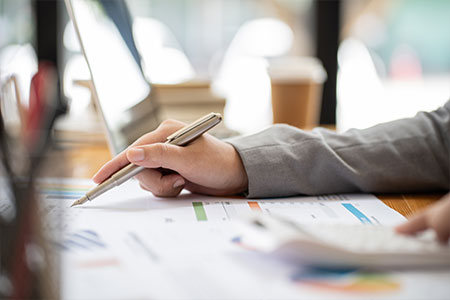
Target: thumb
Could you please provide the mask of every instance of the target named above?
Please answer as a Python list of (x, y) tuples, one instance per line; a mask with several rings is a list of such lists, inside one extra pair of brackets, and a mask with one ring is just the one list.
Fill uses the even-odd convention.
[(134, 164), (148, 168), (164, 168), (169, 169), (177, 171), (184, 166), (185, 162), (182, 153), (183, 148), (181, 147), (164, 143), (157, 143), (153, 144), (145, 145), (141, 146), (133, 147), (127, 150), (126, 154), (129, 161)]

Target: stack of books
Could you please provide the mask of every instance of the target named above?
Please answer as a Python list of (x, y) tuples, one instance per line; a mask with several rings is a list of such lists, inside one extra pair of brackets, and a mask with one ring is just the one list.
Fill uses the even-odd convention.
[(160, 119), (174, 119), (188, 123), (189, 123), (210, 112), (215, 112), (223, 115), (225, 104), (225, 98), (216, 95), (210, 90), (210, 81), (191, 81), (179, 84), (153, 84), (152, 87), (160, 108)]

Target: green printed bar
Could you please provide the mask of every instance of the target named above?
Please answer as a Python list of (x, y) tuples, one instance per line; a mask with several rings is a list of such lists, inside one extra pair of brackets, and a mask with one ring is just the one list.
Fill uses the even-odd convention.
[(200, 221), (207, 221), (207, 218), (205, 210), (203, 205), (202, 202), (192, 202), (193, 206), (196, 216), (197, 220)]

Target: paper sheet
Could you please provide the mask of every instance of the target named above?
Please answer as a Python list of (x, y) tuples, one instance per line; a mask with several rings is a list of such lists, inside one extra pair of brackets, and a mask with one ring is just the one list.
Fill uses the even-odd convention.
[[(47, 216), (46, 226), (53, 236), (52, 242), (62, 258), (62, 297), (70, 299), (120, 299), (129, 298), (200, 299), (303, 299), (396, 298), (432, 299), (450, 295), (450, 270), (436, 272), (364, 273), (357, 271), (331, 274), (271, 260), (242, 248), (234, 242), (235, 236), (233, 221), (239, 214), (254, 210), (282, 215), (300, 223), (328, 222), (396, 225), (405, 218), (372, 195), (337, 195), (317, 197), (302, 197), (256, 200), (209, 197), (184, 193), (179, 197), (172, 199), (157, 198), (140, 189), (136, 181), (130, 181), (85, 205), (69, 208), (70, 204), (92, 186), (91, 182), (83, 180), (55, 180), (49, 179), (41, 181), (42, 210)], [(431, 284), (434, 290), (426, 292)]]

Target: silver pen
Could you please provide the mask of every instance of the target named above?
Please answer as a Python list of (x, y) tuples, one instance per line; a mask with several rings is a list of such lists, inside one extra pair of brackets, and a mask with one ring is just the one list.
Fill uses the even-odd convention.
[[(186, 126), (167, 137), (166, 142), (174, 145), (183, 146), (194, 140), (210, 129), (217, 125), (222, 119), (221, 115), (217, 113), (209, 113), (191, 124)], [(89, 200), (90, 201), (111, 189), (122, 184), (123, 183), (136, 175), (145, 169), (145, 167), (135, 165), (130, 163), (126, 166), (115, 173), (107, 179), (89, 191), (82, 197), (74, 202), (71, 206), (81, 205)]]

